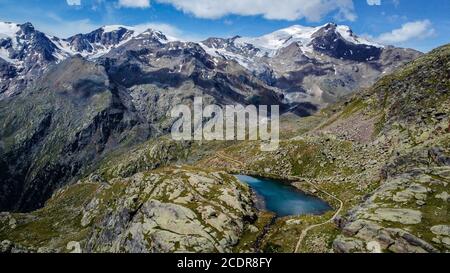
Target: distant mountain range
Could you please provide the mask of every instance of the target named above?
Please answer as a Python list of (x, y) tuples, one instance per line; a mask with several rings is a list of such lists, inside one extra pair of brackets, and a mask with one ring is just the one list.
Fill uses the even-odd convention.
[(414, 50), (380, 45), (355, 35), (349, 27), (330, 23), (316, 27), (307, 27), (296, 25), (259, 37), (210, 38), (198, 43), (178, 41), (174, 38), (169, 38), (161, 32), (150, 29), (142, 33), (133, 27), (119, 26), (105, 26), (86, 34), (80, 34), (64, 39), (48, 35), (37, 30), (30, 24), (0, 23), (0, 97), (7, 97), (20, 92), (51, 66), (76, 55), (80, 55), (85, 59), (100, 63), (108, 59), (130, 58), (130, 54), (147, 60), (138, 64), (143, 67), (162, 68), (183, 75), (183, 64), (171, 61), (172, 67), (156, 63), (163, 58), (173, 58), (172, 54), (177, 50), (189, 51), (209, 63), (208, 71), (218, 71), (220, 66), (229, 65), (237, 66), (282, 96), (282, 102), (292, 110), (297, 110), (300, 114), (307, 115), (327, 103), (336, 101), (338, 97), (349, 93), (361, 87), (369, 87), (381, 74), (389, 72), (402, 64), (418, 57), (422, 54)]

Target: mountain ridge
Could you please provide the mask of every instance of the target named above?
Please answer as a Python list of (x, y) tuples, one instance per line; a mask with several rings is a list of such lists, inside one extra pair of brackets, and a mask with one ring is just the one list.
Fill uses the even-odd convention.
[[(152, 44), (183, 43), (185, 47), (196, 48), (198, 44), (214, 60), (235, 61), (267, 84), (281, 90), (287, 98), (286, 103), (313, 103), (320, 108), (330, 102), (334, 102), (337, 98), (361, 87), (363, 82), (371, 83), (383, 73), (387, 73), (400, 65), (417, 57), (421, 53), (411, 50), (379, 45), (357, 36), (346, 26), (330, 23), (317, 27), (307, 27), (296, 25), (258, 37), (211, 38), (198, 42), (185, 42), (166, 36), (162, 32), (150, 29), (143, 31), (137, 28), (118, 25), (104, 26), (86, 34), (78, 34), (65, 39), (45, 35), (45, 42), (51, 45), (41, 69), (30, 75), (28, 73), (33, 63), (24, 61), (24, 69), (19, 69), (14, 63), (14, 55), (12, 55), (6, 41), (14, 41), (10, 29), (8, 38), (3, 37), (0, 46), (4, 62), (0, 75), (1, 79), (0, 98), (13, 95), (27, 86), (27, 81), (32, 82), (34, 78), (43, 74), (49, 65), (56, 64), (69, 57), (79, 54), (88, 59), (96, 61), (119, 49), (136, 51), (151, 47)], [(317, 80), (307, 76), (312, 73), (317, 77), (319, 72), (323, 77)], [(350, 63), (355, 66), (354, 71), (347, 71)], [(292, 87), (284, 88), (286, 82)], [(136, 44), (131, 49), (127, 44)], [(309, 63), (313, 64), (313, 70), (309, 67)], [(32, 56), (35, 52), (28, 52)], [(26, 25), (32, 27), (28, 22)]]

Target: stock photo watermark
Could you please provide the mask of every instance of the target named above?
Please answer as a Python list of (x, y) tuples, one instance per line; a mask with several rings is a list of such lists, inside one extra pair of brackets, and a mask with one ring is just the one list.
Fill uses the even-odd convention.
[(203, 106), (203, 97), (195, 97), (192, 107), (188, 105), (181, 104), (174, 107), (171, 111), (170, 116), (177, 119), (172, 126), (171, 133), (173, 139), (179, 141), (189, 141), (193, 140), (198, 141), (227, 141), (234, 140), (243, 141), (247, 140), (261, 140), (261, 151), (274, 151), (278, 149), (279, 145), (279, 105), (261, 105), (257, 106), (253, 105), (227, 105), (223, 107), (213, 104)]

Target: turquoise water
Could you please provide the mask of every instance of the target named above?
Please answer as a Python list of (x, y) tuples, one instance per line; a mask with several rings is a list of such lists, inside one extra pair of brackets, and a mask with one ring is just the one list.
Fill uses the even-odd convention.
[(295, 215), (316, 214), (322, 214), (332, 209), (326, 202), (318, 198), (306, 194), (299, 191), (293, 187), (271, 179), (259, 178), (243, 175), (235, 175), (240, 181), (249, 185), (254, 191), (260, 200), (259, 209), (262, 209), (276, 213), (280, 217)]

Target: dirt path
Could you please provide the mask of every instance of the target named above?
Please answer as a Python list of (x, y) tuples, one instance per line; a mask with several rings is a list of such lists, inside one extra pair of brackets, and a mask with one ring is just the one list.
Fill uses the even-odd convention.
[(245, 165), (244, 163), (231, 157), (227, 155), (222, 152), (217, 152), (216, 155), (221, 158), (231, 162), (238, 165), (240, 167), (244, 167)]
[(294, 253), (297, 253), (303, 241), (307, 234), (310, 230), (323, 225), (333, 222), (340, 213), (342, 211), (343, 205), (343, 201), (326, 191), (318, 187), (311, 182), (307, 182), (314, 187), (317, 190), (322, 192), (328, 196), (339, 202), (339, 207), (335, 214), (329, 219), (327, 221), (317, 224), (311, 225), (305, 228), (302, 232), (298, 240), (297, 244), (295, 248)]
[[(327, 224), (333, 222), (340, 213), (342, 211), (343, 205), (343, 201), (338, 198), (332, 194), (322, 189), (313, 183), (309, 181), (305, 181), (309, 184), (318, 191), (319, 191), (330, 197), (335, 200), (339, 202), (339, 207), (335, 214), (329, 219), (324, 222), (317, 224), (311, 225), (305, 228), (302, 232), (298, 240), (297, 244), (295, 248), (294, 253), (297, 253), (302, 243), (308, 232), (309, 231), (317, 227), (319, 227)], [(246, 167), (244, 163), (231, 157), (227, 155), (222, 152), (217, 152), (217, 156), (222, 158), (223, 159), (231, 162), (238, 165), (243, 168)], [(303, 181), (305, 180), (300, 177), (296, 176), (291, 176), (290, 178), (298, 179), (299, 180)]]

